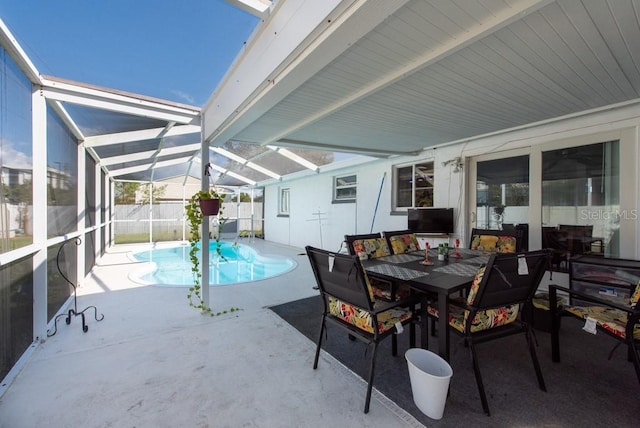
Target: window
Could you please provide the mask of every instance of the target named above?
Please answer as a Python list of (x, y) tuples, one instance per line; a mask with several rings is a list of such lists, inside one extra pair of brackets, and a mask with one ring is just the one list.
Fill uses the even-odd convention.
[(334, 177), (334, 182), (333, 203), (348, 202), (355, 202), (357, 193), (357, 177), (354, 173), (353, 175), (339, 176)]
[[(574, 227), (591, 226), (590, 237), (598, 237), (604, 245), (603, 250), (607, 256), (619, 257), (620, 230), (621, 222), (632, 219), (627, 216), (628, 212), (621, 210), (620, 197), (620, 144), (618, 140), (600, 143), (552, 150), (542, 152), (542, 222), (548, 227), (558, 227), (562, 225)], [(572, 253), (577, 248), (568, 248)], [(578, 246), (577, 251), (583, 251)]]
[(290, 208), (290, 188), (279, 188), (279, 197), (278, 216), (289, 216)]
[(32, 243), (33, 208), (32, 173), (33, 168), (32, 151), (32, 125), (31, 102), (32, 84), (6, 50), (0, 47), (0, 136), (0, 254)]
[(433, 162), (428, 162), (394, 168), (394, 188), (395, 208), (433, 207), (434, 185)]

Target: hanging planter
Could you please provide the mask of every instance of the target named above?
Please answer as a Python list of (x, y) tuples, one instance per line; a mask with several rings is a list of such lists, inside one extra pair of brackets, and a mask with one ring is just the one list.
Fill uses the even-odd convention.
[(199, 203), (200, 209), (204, 217), (205, 216), (212, 216), (218, 215), (220, 207), (220, 199), (216, 198), (210, 199), (205, 199), (199, 198)]
[[(201, 190), (195, 193), (187, 202), (185, 207), (187, 222), (189, 228), (190, 236), (189, 241), (190, 245), (189, 256), (192, 266), (192, 272), (194, 276), (194, 285), (190, 287), (187, 297), (190, 306), (201, 310), (205, 313), (212, 315), (217, 315), (221, 313), (214, 314), (209, 306), (205, 305), (202, 295), (200, 264), (200, 260), (198, 255), (201, 236), (201, 226), (206, 216), (218, 215), (217, 231), (215, 239), (217, 243), (216, 248), (216, 253), (222, 257), (220, 239), (222, 227), (225, 220), (222, 216), (221, 200), (223, 202), (225, 198), (226, 194), (218, 194), (213, 188), (206, 191)], [(237, 310), (237, 308), (232, 308), (231, 312)]]

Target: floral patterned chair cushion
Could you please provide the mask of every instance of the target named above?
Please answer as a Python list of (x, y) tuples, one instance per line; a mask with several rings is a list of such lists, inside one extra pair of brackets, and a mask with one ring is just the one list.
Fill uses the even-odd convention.
[(387, 256), (391, 254), (385, 238), (374, 238), (370, 239), (357, 240), (353, 241), (353, 245), (354, 253), (362, 260)]
[(493, 252), (504, 253), (516, 253), (516, 237), (512, 236), (479, 235), (473, 235), (471, 243), (471, 249)]
[[(331, 297), (329, 299), (329, 310), (331, 314), (361, 329), (370, 333), (375, 333), (372, 316), (369, 312), (352, 305), (345, 303), (338, 299)], [(405, 321), (413, 315), (410, 311), (401, 309), (394, 308), (383, 312), (377, 315), (377, 328), (379, 333), (383, 333), (395, 327), (396, 323)]]
[[(353, 245), (354, 252), (362, 260), (387, 256), (391, 254), (385, 238), (373, 238), (372, 239), (354, 240)], [(369, 283), (372, 295), (388, 301), (392, 300), (392, 287), (391, 283), (378, 281), (371, 279)], [(410, 288), (405, 285), (399, 285), (395, 293), (395, 298), (404, 298), (410, 296)]]
[[(579, 318), (585, 319), (590, 318), (594, 319), (599, 327), (623, 339), (626, 339), (626, 328), (628, 317), (626, 312), (614, 308), (603, 306), (565, 306), (564, 309), (571, 314)], [(640, 298), (640, 280), (629, 299), (629, 305), (631, 309), (635, 309)], [(633, 335), (634, 339), (640, 340), (640, 325), (635, 325)]]
[(409, 252), (421, 250), (415, 234), (405, 234), (403, 235), (394, 235), (389, 238), (389, 242), (391, 243), (393, 254), (403, 254)]
[[(573, 315), (585, 319), (589, 317), (595, 320), (598, 326), (615, 335), (624, 339), (626, 336), (627, 313), (617, 309), (600, 306), (565, 306), (563, 309)], [(634, 339), (640, 340), (640, 326), (636, 325), (634, 329)]]
[(637, 304), (640, 299), (640, 280), (636, 286), (635, 291), (631, 294), (630, 299), (630, 308), (635, 309)]
[[(517, 318), (519, 311), (519, 305), (516, 304), (503, 307), (479, 311), (471, 321), (471, 332), (475, 332), (485, 330), (514, 322)], [(450, 305), (449, 311), (449, 325), (464, 334), (466, 324), (469, 320), (470, 311), (455, 305)], [(472, 306), (478, 291), (479, 286), (487, 266), (483, 266), (477, 271), (467, 297), (467, 305)], [(430, 316), (438, 318), (439, 314), (437, 308), (429, 305), (426, 310)]]
[(496, 248), (498, 253), (516, 253), (516, 237), (512, 236), (499, 236), (496, 244)]
[(498, 238), (497, 236), (489, 235), (473, 235), (471, 242), (471, 249), (476, 250), (495, 251), (495, 249)]

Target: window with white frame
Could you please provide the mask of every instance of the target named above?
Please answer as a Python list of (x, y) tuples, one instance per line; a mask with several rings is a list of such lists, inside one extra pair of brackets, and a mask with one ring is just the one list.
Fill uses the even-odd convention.
[(354, 174), (339, 176), (334, 177), (333, 196), (333, 203), (348, 202), (355, 202), (357, 193), (357, 176)]
[(279, 195), (278, 216), (288, 216), (290, 212), (290, 188), (279, 188)]
[(399, 209), (422, 207), (433, 207), (434, 195), (434, 162), (423, 162), (414, 164), (398, 166), (394, 166), (394, 208)]

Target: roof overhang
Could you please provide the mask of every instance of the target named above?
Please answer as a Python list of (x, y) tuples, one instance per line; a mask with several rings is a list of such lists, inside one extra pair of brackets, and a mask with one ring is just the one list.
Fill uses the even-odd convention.
[(203, 109), (203, 137), (212, 146), (222, 146), (232, 139), (260, 145), (281, 145), (382, 155), (418, 153), (425, 149), (613, 106), (640, 99), (640, 23), (636, 18), (640, 3), (636, 0), (609, 1), (541, 0), (518, 0), (507, 2), (484, 2), (421, 0), (297, 2), (280, 0), (257, 32), (259, 37), (244, 50)]

